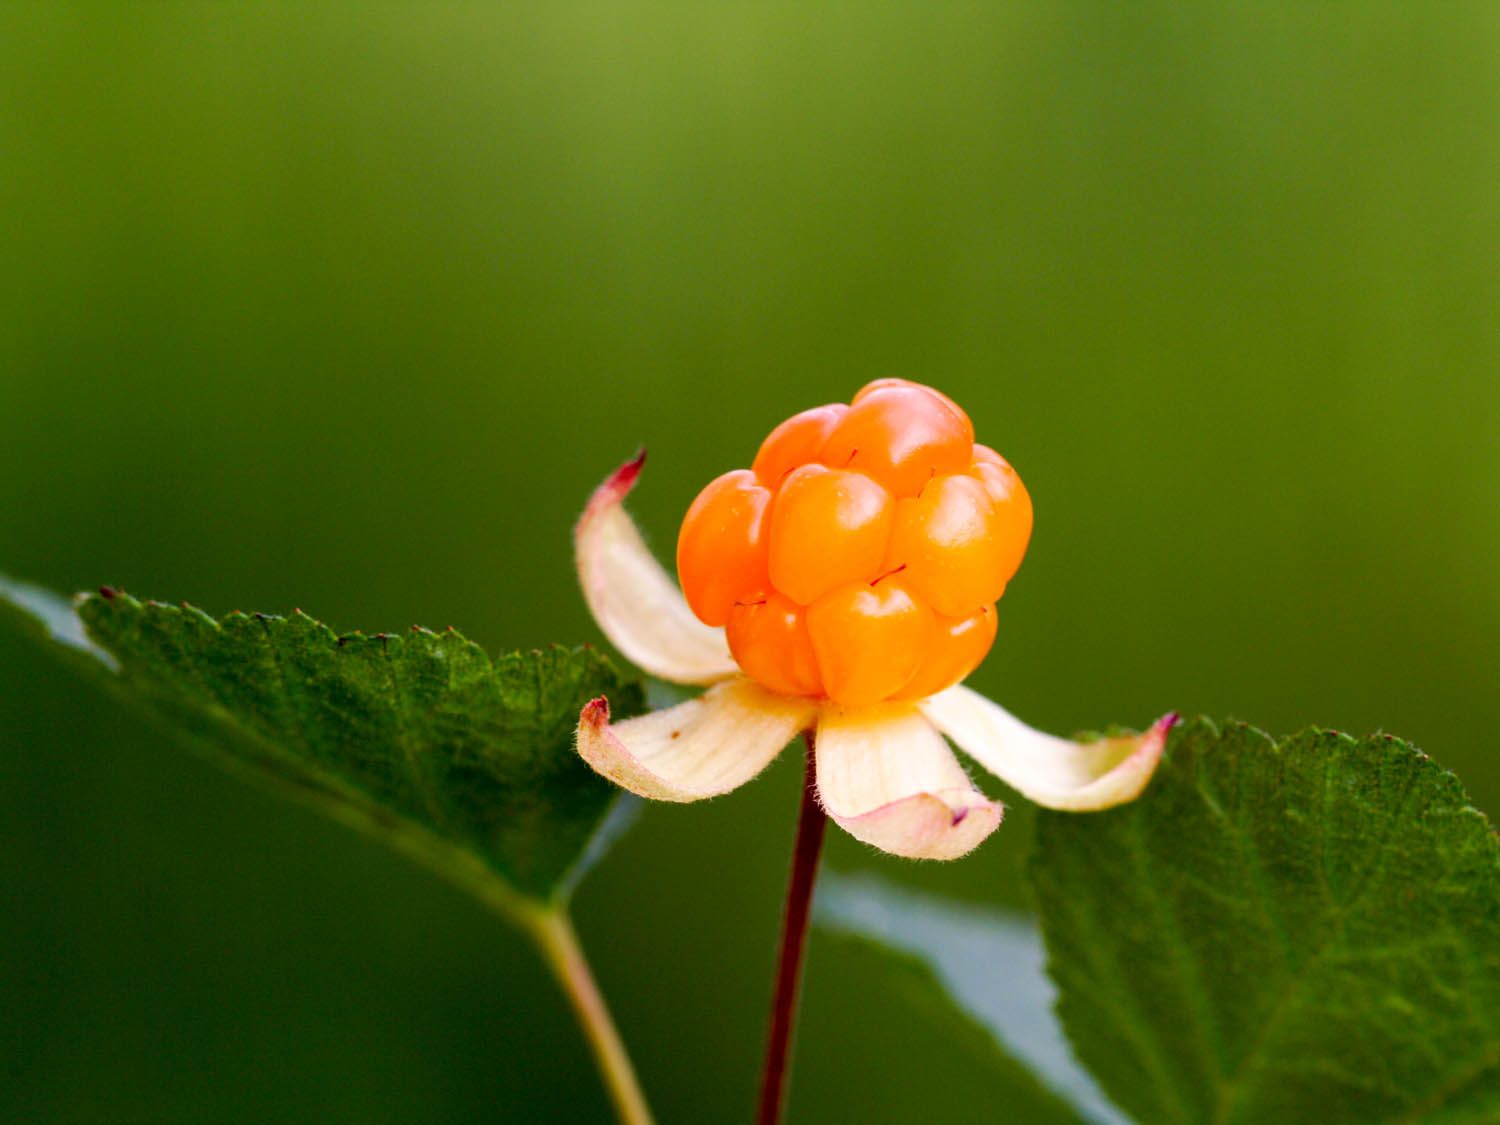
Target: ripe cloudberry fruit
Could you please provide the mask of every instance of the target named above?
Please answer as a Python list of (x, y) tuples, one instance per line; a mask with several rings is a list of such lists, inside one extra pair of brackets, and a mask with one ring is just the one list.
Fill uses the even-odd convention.
[(995, 604), (1022, 561), (1033, 525), (1031, 500), (1015, 471), (992, 448), (975, 444), (972, 421), (951, 399), (931, 388), (901, 379), (880, 379), (863, 388), (850, 402), (809, 409), (783, 422), (765, 439), (750, 468), (725, 473), (700, 492), (684, 519), (676, 550), (679, 580), (691, 611), (708, 626), (725, 626), (731, 652), (745, 674), (778, 694), (826, 698), (845, 707), (930, 696), (963, 679), (984, 659), (996, 636)]

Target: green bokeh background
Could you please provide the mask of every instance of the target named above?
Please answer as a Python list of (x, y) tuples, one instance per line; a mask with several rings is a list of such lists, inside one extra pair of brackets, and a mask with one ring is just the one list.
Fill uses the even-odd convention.
[[(216, 611), (303, 608), (342, 629), (456, 625), (491, 649), (599, 638), (573, 586), (567, 532), (591, 485), (642, 442), (652, 454), (634, 511), (664, 551), (697, 486), (748, 461), (761, 434), (785, 415), (893, 373), (939, 384), (1021, 470), (1039, 510), (1030, 559), (1002, 605), (1000, 641), (973, 682), (1031, 721), (1058, 731), (1146, 721), (1169, 708), (1243, 717), (1280, 734), (1308, 723), (1402, 732), (1461, 773), (1480, 806), (1500, 809), (1500, 690), (1500, 9), (1491, 4), (1302, 4), (1271, 4), (279, 5), (0, 7), (0, 569), (65, 590), (109, 583)], [(0, 634), (0, 1119), (34, 1121), (582, 1121), (607, 1112), (580, 1040), (525, 944), (473, 904), (352, 834), (219, 775), (9, 636)], [(799, 776), (790, 755), (753, 787), (704, 807), (654, 807), (579, 893), (579, 924), (662, 1119), (673, 1123), (748, 1119)], [(990, 1120), (997, 1072), (909, 987), (884, 991), (873, 953), (815, 936), (794, 1121)], [(978, 854), (956, 866), (908, 866), (836, 838), (829, 862), (951, 895), (1020, 905), (1027, 816), (1020, 807)]]

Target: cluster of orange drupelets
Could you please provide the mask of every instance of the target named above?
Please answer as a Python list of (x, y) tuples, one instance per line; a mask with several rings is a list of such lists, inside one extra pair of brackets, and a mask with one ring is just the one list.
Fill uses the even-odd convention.
[(705, 624), (725, 627), (731, 651), (745, 673), (775, 693), (828, 698), (845, 706), (924, 698), (965, 678), (986, 655), (996, 636), (995, 605), (1024, 557), (1033, 521), (1031, 501), (1015, 470), (994, 450), (975, 443), (972, 423), (962, 409), (938, 391), (906, 380), (881, 378), (862, 389), (850, 403), (814, 407), (783, 422), (764, 441), (751, 468), (727, 472), (703, 489), (684, 518), (676, 551), (679, 579), (690, 607)]

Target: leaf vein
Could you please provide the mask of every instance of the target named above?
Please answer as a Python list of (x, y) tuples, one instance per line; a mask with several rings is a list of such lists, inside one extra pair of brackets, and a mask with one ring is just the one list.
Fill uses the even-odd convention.
[(1234, 1071), (1221, 1086), (1214, 1121), (1218, 1125), (1229, 1121), (1235, 1102), (1245, 1089), (1244, 1081), (1259, 1063), (1275, 1029), (1294, 1007), (1298, 993), (1342, 937), (1347, 921), (1357, 910), (1371, 886), (1375, 885), (1387, 866), (1394, 851), (1390, 841), (1394, 826), (1401, 823), (1412, 796), (1416, 791), (1415, 774), (1407, 774), (1406, 783), (1394, 814), (1388, 817), (1378, 847), (1365, 854), (1374, 853), (1374, 861), (1366, 867), (1354, 892), (1334, 914), (1327, 930), (1301, 968), (1287, 980), (1273, 1005), (1254, 1042)]

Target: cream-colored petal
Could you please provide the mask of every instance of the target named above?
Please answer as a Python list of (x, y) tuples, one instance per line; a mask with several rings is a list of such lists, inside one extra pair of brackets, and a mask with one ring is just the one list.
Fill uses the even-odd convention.
[(1132, 800), (1142, 792), (1158, 764), (1176, 715), (1168, 714), (1141, 735), (1080, 743), (1050, 735), (1029, 727), (990, 700), (963, 686), (954, 686), (919, 703), (920, 708), (939, 730), (989, 771), (1038, 804), (1054, 809), (1086, 811), (1108, 808)]
[(622, 466), (596, 489), (574, 531), (575, 559), (584, 596), (601, 630), (628, 659), (657, 678), (679, 683), (704, 684), (726, 679), (740, 671), (730, 652), (724, 630), (704, 625), (691, 611), (674, 581), (651, 553), (622, 503), (638, 478), (645, 457), (644, 452)]
[(577, 730), (577, 751), (598, 773), (630, 791), (651, 799), (687, 802), (723, 794), (751, 779), (770, 763), (789, 741), (812, 725), (818, 707), (813, 700), (773, 695), (746, 678), (737, 678), (710, 688), (702, 696), (663, 710), (611, 725), (607, 700), (600, 696), (584, 707)]
[(881, 704), (857, 709), (825, 707), (814, 739), (818, 795), (827, 814), (854, 837), (890, 853), (910, 858), (955, 859), (972, 850), (999, 825), (1003, 808), (977, 791), (940, 735), (912, 704)]

